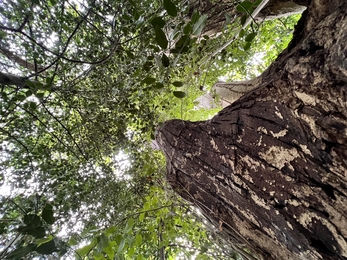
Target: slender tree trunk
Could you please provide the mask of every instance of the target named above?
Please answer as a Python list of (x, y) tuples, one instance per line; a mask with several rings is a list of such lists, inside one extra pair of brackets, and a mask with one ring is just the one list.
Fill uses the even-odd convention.
[(293, 42), (264, 73), (256, 88), (223, 110), (211, 120), (202, 122), (192, 122), (177, 120), (167, 121), (157, 134), (157, 140), (167, 159), (167, 178), (175, 191), (201, 209), (239, 249), (245, 246), (261, 259), (317, 260), (347, 259), (347, 44), (347, 1), (338, 1), (312, 0), (310, 7), (305, 13), (297, 26)]
[[(196, 9), (202, 14), (206, 14), (208, 17), (208, 22), (204, 29), (203, 34), (206, 35), (212, 36), (221, 32), (224, 25), (226, 21), (226, 16), (230, 16), (231, 20), (230, 22), (234, 22), (235, 17), (242, 15), (236, 11), (236, 7), (240, 1), (234, 0), (189, 0), (190, 11), (191, 15)], [(257, 16), (255, 19), (259, 21), (267, 20), (301, 13), (305, 10), (308, 0), (269, 0), (268, 4), (265, 7)]]

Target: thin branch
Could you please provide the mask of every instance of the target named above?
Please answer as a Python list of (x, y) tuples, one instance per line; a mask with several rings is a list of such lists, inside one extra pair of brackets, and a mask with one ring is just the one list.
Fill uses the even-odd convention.
[(41, 102), (42, 107), (46, 110), (49, 115), (63, 128), (70, 137), (72, 140), (72, 141), (76, 146), (79, 151), (86, 161), (88, 161), (88, 159), (87, 157), (79, 146), (70, 132), (66, 127), (58, 118), (54, 116), (52, 112), (50, 112), (48, 108), (45, 106), (43, 102)]
[[(79, 160), (80, 160), (80, 157), (69, 147), (55, 134), (53, 132), (47, 131), (50, 135), (51, 135), (60, 143), (65, 147)], [(23, 107), (20, 108), (22, 109), (30, 115), (42, 125), (47, 129), (49, 129), (49, 127), (39, 118), (34, 114), (30, 111), (26, 109)]]
[(219, 48), (214, 52), (212, 54), (210, 57), (211, 58), (221, 51), (223, 50), (236, 40), (241, 31), (242, 30), (246, 28), (251, 22), (259, 13), (265, 6), (268, 2), (270, 0), (263, 0), (249, 17), (248, 17), (246, 21), (242, 27), (232, 38), (232, 39), (227, 42)]

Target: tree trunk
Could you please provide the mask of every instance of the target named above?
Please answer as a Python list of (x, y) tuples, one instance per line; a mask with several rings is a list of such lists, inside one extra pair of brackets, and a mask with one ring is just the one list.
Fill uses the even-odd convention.
[(213, 108), (220, 107), (224, 108), (228, 106), (245, 94), (257, 87), (261, 81), (261, 77), (258, 77), (250, 80), (230, 82), (219, 82), (215, 83), (210, 92), (203, 95), (196, 99), (198, 103), (196, 107), (197, 109), (206, 108), (208, 109)]
[(293, 42), (262, 75), (262, 79), (256, 88), (223, 110), (211, 120), (202, 122), (192, 122), (177, 120), (167, 121), (158, 132), (157, 140), (167, 159), (167, 178), (175, 191), (201, 209), (238, 248), (246, 247), (261, 259), (296, 259), (317, 260), (347, 259), (347, 78), (347, 10), (346, 1), (338, 1), (312, 0), (309, 9), (305, 12), (296, 29)]
[[(196, 9), (202, 14), (206, 14), (208, 17), (208, 22), (204, 29), (203, 34), (205, 35), (212, 36), (217, 34), (221, 32), (224, 25), (226, 21), (226, 16), (230, 16), (231, 20), (230, 22), (234, 22), (235, 16), (241, 16), (241, 14), (236, 12), (236, 7), (240, 1), (230, 0), (189, 0), (190, 11), (191, 15)], [(258, 21), (268, 20), (301, 13), (305, 10), (308, 0), (269, 0), (268, 4), (265, 7), (257, 16), (255, 19)]]

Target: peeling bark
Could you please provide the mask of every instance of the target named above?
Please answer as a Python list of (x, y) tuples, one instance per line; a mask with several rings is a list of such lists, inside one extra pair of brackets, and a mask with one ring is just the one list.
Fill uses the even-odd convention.
[(223, 110), (210, 121), (192, 122), (177, 120), (167, 121), (158, 132), (157, 140), (167, 159), (167, 179), (175, 191), (201, 209), (209, 218), (215, 222), (238, 250), (246, 247), (261, 259), (288, 259), (323, 260), (347, 259), (347, 78), (347, 10), (346, 1), (332, 1), (314, 0), (297, 26), (293, 42), (262, 75), (262, 81), (257, 83), (257, 87)]

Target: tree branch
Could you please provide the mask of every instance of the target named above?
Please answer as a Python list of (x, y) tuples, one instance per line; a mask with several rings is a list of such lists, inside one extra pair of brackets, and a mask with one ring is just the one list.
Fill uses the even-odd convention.
[[(0, 52), (1, 52), (9, 59), (21, 66), (31, 71), (36, 71), (35, 68), (35, 64), (33, 64), (24, 59), (23, 59), (9, 50), (5, 48), (1, 48), (0, 46)], [(41, 70), (44, 68), (40, 66), (38, 69)]]
[(24, 77), (17, 76), (12, 74), (9, 74), (0, 72), (0, 84), (7, 85), (14, 85), (20, 87), (27, 87), (26, 80), (28, 80)]

